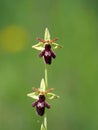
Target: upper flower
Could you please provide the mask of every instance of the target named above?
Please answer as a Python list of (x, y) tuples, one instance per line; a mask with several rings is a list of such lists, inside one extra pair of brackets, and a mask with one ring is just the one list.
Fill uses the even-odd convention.
[(44, 57), (45, 63), (47, 64), (51, 64), (52, 58), (56, 58), (56, 54), (54, 53), (52, 49), (62, 48), (63, 47), (58, 44), (54, 42), (58, 40), (57, 38), (56, 38), (52, 40), (50, 38), (50, 34), (48, 29), (46, 27), (44, 39), (39, 38), (37, 39), (39, 42), (39, 43), (31, 47), (33, 48), (41, 51), (39, 55), (39, 57), (45, 56)]

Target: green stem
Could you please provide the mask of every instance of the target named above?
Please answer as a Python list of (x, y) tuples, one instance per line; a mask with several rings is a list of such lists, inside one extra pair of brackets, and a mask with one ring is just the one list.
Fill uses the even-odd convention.
[[(45, 89), (49, 88), (48, 87), (48, 76), (47, 69), (47, 65), (45, 63), (45, 86), (46, 88)], [(44, 118), (44, 122), (45, 130), (47, 130), (47, 117), (45, 112)]]
[(47, 65), (45, 63), (45, 80), (46, 90), (48, 87), (48, 78), (47, 69)]
[(44, 119), (44, 120), (42, 124), (41, 125), (41, 130), (47, 130), (47, 117), (45, 112)]
[[(41, 125), (41, 130), (47, 130), (47, 117), (45, 112), (44, 117), (44, 119), (42, 120), (44, 120), (42, 124)], [(48, 78), (47, 69), (47, 65), (45, 63), (45, 91), (48, 87)]]
[(44, 118), (44, 122), (45, 130), (47, 130), (47, 117), (45, 112)]

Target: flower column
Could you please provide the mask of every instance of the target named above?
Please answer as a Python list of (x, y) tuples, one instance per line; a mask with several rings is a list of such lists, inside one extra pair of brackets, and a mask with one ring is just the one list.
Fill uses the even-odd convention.
[(57, 94), (51, 93), (54, 89), (55, 88), (46, 89), (49, 87), (48, 84), (48, 79), (47, 75), (48, 77), (47, 70), (47, 63), (49, 66), (52, 62), (52, 58), (56, 58), (56, 55), (53, 50), (58, 48), (62, 48), (63, 47), (58, 44), (54, 42), (58, 40), (57, 38), (56, 38), (52, 40), (50, 38), (50, 34), (47, 28), (45, 30), (45, 34), (44, 39), (39, 38), (37, 39), (39, 42), (39, 43), (31, 47), (42, 52), (39, 53), (39, 57), (43, 57), (44, 58), (45, 70), (45, 81), (43, 77), (40, 84), (40, 87), (38, 88), (33, 88), (35, 87), (32, 88), (34, 92), (28, 94), (26, 95), (36, 100), (32, 105), (32, 107), (36, 107), (36, 111), (37, 115), (45, 117), (44, 118), (43, 123), (41, 125), (41, 130), (47, 130), (47, 118), (45, 110), (45, 108), (49, 108), (48, 109), (50, 108), (50, 104), (45, 100), (50, 99), (55, 99), (60, 97), (56, 95)]

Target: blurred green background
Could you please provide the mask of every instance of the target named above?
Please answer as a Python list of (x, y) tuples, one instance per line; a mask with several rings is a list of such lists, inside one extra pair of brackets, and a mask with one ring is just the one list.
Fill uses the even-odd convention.
[(26, 94), (32, 91), (32, 86), (39, 87), (41, 79), (44, 75), (44, 67), (43, 60), (38, 58), (38, 51), (32, 49), (31, 46), (37, 43), (36, 38), (39, 37), (44, 37), (44, 31), (47, 26), (51, 35), (51, 39), (57, 37), (59, 38), (58, 43), (65, 48), (56, 50), (57, 58), (54, 60), (52, 65), (48, 67), (48, 73), (49, 87), (54, 87), (56, 94), (60, 95), (60, 99), (51, 101), (48, 102), (51, 104), (51, 109), (47, 111), (48, 121), (48, 130), (98, 130), (98, 90), (97, 83), (98, 62), (97, 27), (98, 18), (97, 5), (97, 0), (35, 0), (0, 0), (0, 130), (39, 130), (41, 121), (42, 121), (41, 117), (36, 116), (35, 111), (31, 106), (33, 100), (26, 96)]

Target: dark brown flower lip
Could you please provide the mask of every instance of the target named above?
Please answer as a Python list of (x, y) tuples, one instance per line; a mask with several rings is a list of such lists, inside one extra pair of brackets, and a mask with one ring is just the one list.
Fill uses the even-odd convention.
[(45, 112), (45, 107), (49, 109), (50, 108), (50, 104), (49, 103), (45, 101), (45, 95), (39, 95), (39, 99), (33, 103), (32, 102), (32, 107), (36, 107), (36, 111), (39, 116), (43, 116)]
[(39, 53), (39, 57), (43, 57), (44, 55), (44, 60), (46, 64), (51, 64), (52, 62), (52, 58), (56, 58), (56, 55), (51, 48), (51, 45), (50, 44), (46, 44), (45, 47), (45, 49)]

